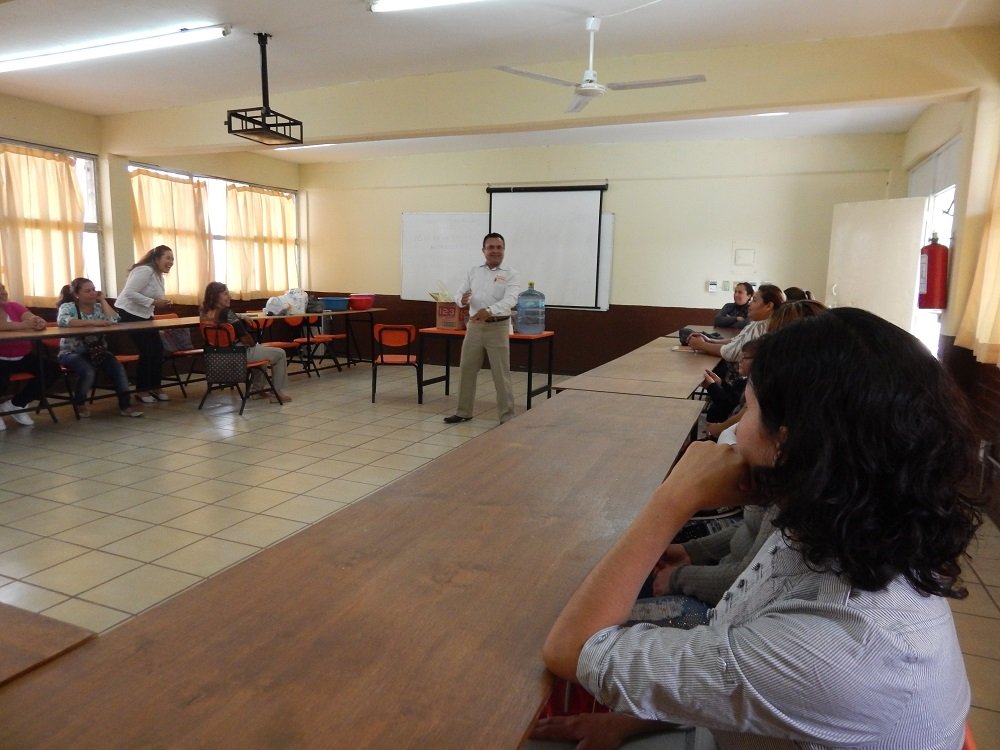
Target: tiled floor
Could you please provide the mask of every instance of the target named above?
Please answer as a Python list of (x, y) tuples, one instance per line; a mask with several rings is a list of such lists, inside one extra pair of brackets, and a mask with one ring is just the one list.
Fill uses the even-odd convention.
[[(481, 373), (476, 420), (453, 426), (444, 425), (440, 418), (455, 411), (456, 393), (446, 398), (440, 385), (427, 389), (423, 406), (416, 405), (414, 378), (408, 367), (380, 371), (378, 403), (370, 404), (370, 370), (362, 366), (316, 379), (292, 378), (293, 402), (283, 406), (251, 400), (243, 417), (238, 416), (238, 402), (227, 394), (213, 394), (202, 411), (197, 410), (200, 386), (185, 400), (172, 388), (173, 401), (146, 407), (147, 416), (139, 420), (118, 418), (113, 398), (96, 403), (92, 419), (75, 422), (67, 409), (59, 410), (59, 425), (40, 415), (31, 429), (7, 421), (0, 443), (0, 601), (102, 632), (339, 510), (496, 425), (493, 385), (488, 370)], [(972, 551), (972, 563), (966, 574), (970, 597), (952, 604), (974, 693), (970, 722), (981, 750), (1000, 750), (1000, 534), (988, 521)], [(514, 373), (518, 403), (523, 403), (525, 375)]]
[[(173, 401), (147, 406), (144, 419), (121, 419), (112, 399), (96, 402), (92, 419), (76, 422), (67, 408), (60, 409), (58, 425), (40, 414), (28, 429), (8, 418), (0, 443), (0, 601), (102, 632), (335, 512), (496, 425), (494, 391), (488, 370), (482, 374), (476, 420), (453, 426), (442, 424), (442, 416), (453, 413), (457, 396), (444, 397), (442, 385), (427, 389), (424, 405), (417, 405), (413, 370), (391, 367), (380, 371), (378, 402), (370, 404), (370, 369), (362, 366), (312, 379), (292, 378), (292, 402), (280, 407), (265, 400), (249, 402), (244, 417), (238, 415), (238, 401), (227, 392), (212, 394), (201, 412), (195, 408), (204, 390), (196, 385), (186, 401), (172, 388)], [(514, 373), (515, 389), (522, 404), (526, 376)]]

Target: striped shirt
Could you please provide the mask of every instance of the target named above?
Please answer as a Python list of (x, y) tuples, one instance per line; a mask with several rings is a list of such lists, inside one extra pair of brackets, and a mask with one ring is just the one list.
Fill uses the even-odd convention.
[(616, 710), (640, 716), (709, 728), (721, 749), (754, 750), (856, 748), (871, 750), (957, 750), (962, 747), (970, 693), (950, 609), (943, 598), (920, 595), (902, 578), (876, 593), (854, 589), (836, 573), (810, 570), (799, 553), (776, 531), (724, 596), (708, 625), (684, 631), (645, 624), (603, 629), (585, 643), (576, 671), (580, 682), (602, 702)]

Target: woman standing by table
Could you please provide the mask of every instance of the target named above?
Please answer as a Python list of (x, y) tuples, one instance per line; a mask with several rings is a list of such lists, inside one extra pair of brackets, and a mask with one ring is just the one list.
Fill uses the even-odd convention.
[[(103, 335), (64, 337), (60, 339), (58, 360), (59, 364), (75, 374), (74, 402), (79, 417), (84, 418), (90, 417), (90, 411), (86, 405), (87, 397), (93, 387), (98, 369), (106, 373), (113, 383), (118, 399), (120, 415), (128, 417), (143, 417), (143, 411), (131, 407), (128, 379), (124, 367), (107, 348)], [(62, 289), (57, 318), (59, 327), (110, 326), (119, 322), (120, 317), (88, 278), (79, 277)], [(103, 350), (93, 350), (88, 339), (99, 339), (96, 343), (103, 344)]]
[[(172, 303), (165, 295), (164, 275), (169, 273), (174, 263), (174, 255), (171, 247), (160, 245), (149, 251), (130, 267), (126, 282), (115, 304), (122, 322), (152, 321), (155, 311), (170, 307)], [(130, 336), (140, 354), (136, 369), (136, 398), (143, 403), (169, 400), (169, 396), (161, 390), (163, 347), (158, 330), (130, 332)]]
[[(44, 382), (51, 385), (58, 373), (51, 363), (40, 359), (33, 351), (33, 344), (29, 341), (0, 342), (0, 394), (5, 393), (9, 383), (10, 374), (25, 373), (38, 376), (44, 366)], [(45, 320), (34, 314), (19, 302), (11, 300), (4, 284), (0, 281), (0, 331), (16, 331), (21, 330), (40, 331), (46, 328)], [(23, 410), (32, 402), (40, 399), (42, 395), (42, 381), (36, 376), (25, 382), (19, 391), (9, 400), (0, 405), (0, 431), (7, 429), (2, 415), (11, 412), (10, 416), (18, 423), (24, 426), (33, 426), (33, 418)]]

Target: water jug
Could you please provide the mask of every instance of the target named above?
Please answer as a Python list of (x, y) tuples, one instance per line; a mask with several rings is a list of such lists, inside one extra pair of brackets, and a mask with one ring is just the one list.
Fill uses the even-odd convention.
[(529, 334), (539, 334), (545, 330), (545, 295), (534, 289), (534, 282), (529, 282), (528, 288), (518, 296), (516, 323), (515, 327), (516, 333)]

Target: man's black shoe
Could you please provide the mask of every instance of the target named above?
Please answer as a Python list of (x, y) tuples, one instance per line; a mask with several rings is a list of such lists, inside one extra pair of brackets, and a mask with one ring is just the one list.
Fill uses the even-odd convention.
[(444, 418), (443, 420), (445, 423), (452, 424), (471, 420), (471, 417), (463, 417), (456, 414)]

